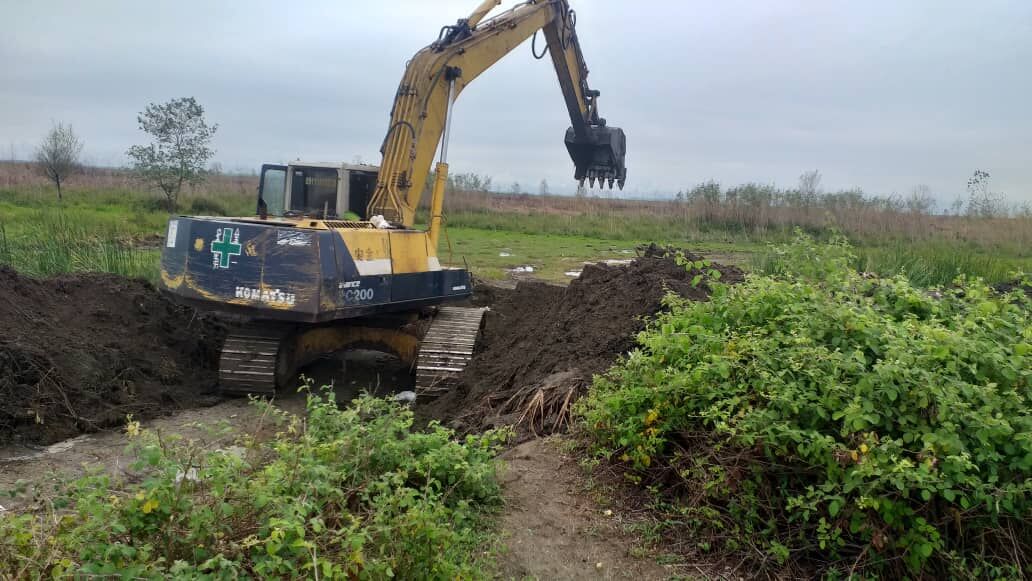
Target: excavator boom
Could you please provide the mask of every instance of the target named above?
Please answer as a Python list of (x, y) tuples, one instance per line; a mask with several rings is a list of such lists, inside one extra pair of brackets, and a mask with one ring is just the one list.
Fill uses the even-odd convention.
[[(590, 88), (587, 81), (588, 71), (576, 32), (576, 14), (565, 0), (529, 0), (490, 18), (485, 18), (500, 0), (484, 0), (470, 16), (442, 29), (437, 40), (416, 54), (408, 63), (393, 104), (390, 124), (381, 149), (383, 157), (377, 183), (368, 208), (368, 215), (381, 215), (391, 222), (411, 228), (438, 146), (441, 142), (442, 162), (446, 161), (448, 116), (453, 102), (465, 87), (483, 72), (530, 37), (542, 32), (548, 48), (534, 54), (541, 59), (547, 51), (552, 60), (571, 121), (564, 141), (575, 166), (574, 177), (582, 183), (618, 185), (622, 188), (626, 177), (625, 156), (626, 142), (622, 129), (607, 126), (598, 109), (599, 92)], [(437, 216), (441, 199), (434, 199), (438, 210), (432, 215)]]

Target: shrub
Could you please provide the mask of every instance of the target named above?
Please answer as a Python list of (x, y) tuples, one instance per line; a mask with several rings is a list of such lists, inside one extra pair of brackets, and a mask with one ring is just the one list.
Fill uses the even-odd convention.
[(139, 430), (138, 422), (128, 424), (138, 459), (134, 467), (139, 484), (120, 483), (103, 473), (94, 473), (63, 486), (46, 511), (0, 515), (0, 577), (83, 576), (119, 575), (125, 578), (285, 578), (368, 579), (436, 579), (479, 578), (485, 575), (470, 555), (485, 540), (478, 528), (483, 511), (499, 502), (494, 460), (501, 438), (491, 434), (454, 441), (452, 432), (433, 424), (424, 432), (412, 432), (413, 412), (386, 401), (363, 396), (347, 409), (338, 409), (329, 390), (321, 395), (309, 394), (306, 420), (268, 407), (281, 429), (269, 442), (213, 451)]
[(853, 253), (841, 239), (819, 248), (803, 235), (780, 253), (780, 277), (751, 276), (743, 285), (718, 288), (706, 304), (668, 298), (669, 308), (639, 336), (640, 348), (595, 384), (576, 410), (597, 452), (622, 463), (629, 479), (649, 486), (671, 522), (701, 536), (717, 549), (747, 552), (761, 566), (817, 568), (832, 576), (848, 571), (892, 576), (940, 573), (961, 576), (1020, 576), (1032, 546), (1032, 479), (1032, 303), (1020, 291), (999, 297), (980, 280), (959, 279), (953, 287), (930, 292), (916, 289), (904, 278), (868, 279), (847, 268)]

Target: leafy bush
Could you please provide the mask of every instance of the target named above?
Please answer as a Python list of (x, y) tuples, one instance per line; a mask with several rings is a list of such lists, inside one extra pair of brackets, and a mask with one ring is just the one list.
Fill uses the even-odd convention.
[(452, 432), (433, 424), (424, 432), (412, 432), (413, 413), (390, 402), (363, 396), (347, 409), (338, 409), (331, 392), (308, 396), (306, 420), (269, 407), (265, 411), (277, 420), (281, 430), (270, 441), (214, 451), (140, 431), (138, 422), (127, 427), (135, 443), (139, 484), (118, 483), (100, 471), (65, 485), (43, 511), (0, 515), (0, 577), (120, 575), (124, 578), (298, 578), (355, 579), (465, 579), (485, 576), (470, 554), (486, 540), (478, 528), (483, 511), (499, 502), (494, 457), (500, 444), (499, 436), (491, 434), (454, 441)]
[(854, 260), (850, 247), (841, 239), (819, 247), (802, 235), (780, 253), (781, 277), (752, 276), (742, 285), (718, 288), (706, 304), (668, 298), (670, 309), (639, 336), (641, 348), (596, 382), (576, 410), (598, 453), (623, 462), (629, 479), (649, 486), (671, 522), (694, 533), (718, 550), (747, 552), (759, 566), (803, 567), (795, 572), (819, 569), (832, 576), (848, 571), (891, 576), (940, 573), (962, 576), (1021, 576), (1032, 553), (1032, 314), (1032, 303), (1020, 291), (999, 297), (980, 280), (959, 279), (953, 287), (930, 292), (916, 289), (904, 278), (864, 278), (845, 266)]

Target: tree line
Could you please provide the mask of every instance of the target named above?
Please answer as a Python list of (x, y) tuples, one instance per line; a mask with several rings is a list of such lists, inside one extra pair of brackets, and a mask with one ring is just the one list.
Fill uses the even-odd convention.
[[(1016, 208), (1008, 207), (1001, 193), (991, 188), (991, 176), (988, 171), (976, 169), (966, 184), (967, 198), (959, 198), (945, 208), (939, 208), (930, 188), (925, 185), (915, 186), (908, 195), (881, 196), (868, 194), (858, 188), (835, 192), (825, 192), (821, 187), (822, 176), (818, 170), (803, 172), (796, 188), (780, 189), (773, 186), (752, 183), (726, 188), (713, 180), (676, 192), (676, 202), (691, 205), (754, 208), (824, 208), (837, 210), (876, 209), (897, 212), (929, 214), (938, 212), (976, 217), (994, 217), (1011, 215), (1032, 216), (1032, 206), (1028, 203)], [(191, 96), (160, 103), (151, 103), (137, 116), (138, 128), (150, 138), (149, 143), (131, 146), (126, 153), (130, 161), (130, 170), (141, 182), (163, 193), (169, 212), (176, 212), (180, 193), (184, 185), (197, 185), (218, 167), (207, 165), (215, 153), (210, 144), (219, 126), (206, 122), (203, 107)], [(81, 170), (81, 154), (84, 144), (70, 124), (55, 123), (37, 147), (34, 160), (39, 173), (55, 184), (59, 201), (62, 197), (62, 186), (69, 176)], [(451, 191), (488, 192), (495, 190), (491, 176), (467, 172), (448, 176), (448, 186)], [(519, 182), (513, 182), (506, 194), (529, 194)], [(551, 195), (548, 182), (542, 178), (536, 190), (539, 195)], [(577, 197), (584, 197), (587, 193), (582, 187), (577, 190)]]
[[(150, 103), (137, 117), (138, 126), (150, 139), (149, 143), (131, 146), (127, 151), (132, 173), (143, 183), (162, 192), (165, 196), (167, 208), (171, 213), (177, 212), (179, 196), (184, 185), (202, 183), (209, 173), (208, 164), (216, 151), (210, 146), (218, 125), (209, 125), (204, 116), (204, 108), (192, 97), (182, 97), (163, 103)], [(81, 155), (84, 144), (71, 125), (56, 121), (35, 150), (34, 161), (38, 172), (56, 185), (58, 200), (62, 199), (62, 184), (72, 175), (82, 170)]]

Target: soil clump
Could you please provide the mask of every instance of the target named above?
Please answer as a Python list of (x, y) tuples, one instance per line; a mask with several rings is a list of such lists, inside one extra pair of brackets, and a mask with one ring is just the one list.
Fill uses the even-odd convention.
[[(647, 319), (663, 309), (663, 298), (669, 291), (691, 300), (707, 300), (711, 291), (703, 271), (716, 270), (722, 283), (736, 283), (744, 279), (739, 268), (713, 264), (700, 270), (687, 268), (677, 261), (677, 251), (652, 245), (638, 250), (641, 255), (626, 265), (587, 264), (579, 277), (565, 287), (532, 281), (519, 282), (514, 290), (490, 288), (492, 301), (477, 351), (456, 389), (422, 408), (422, 416), (439, 419), (463, 430), (474, 431), (498, 425), (516, 425), (521, 436), (554, 432), (564, 426), (572, 402), (582, 394), (594, 374), (602, 373), (634, 347), (637, 333), (643, 329)], [(697, 263), (702, 257), (681, 251), (680, 257)]]
[(225, 332), (213, 319), (171, 302), (145, 281), (104, 274), (75, 274), (40, 280), (21, 275), (9, 268), (0, 267), (0, 293), (7, 298), (0, 305), (0, 443), (48, 444), (82, 433), (120, 425), (129, 413), (140, 419), (172, 413), (180, 409), (214, 404), (219, 398), (213, 394), (217, 379), (218, 355)]

